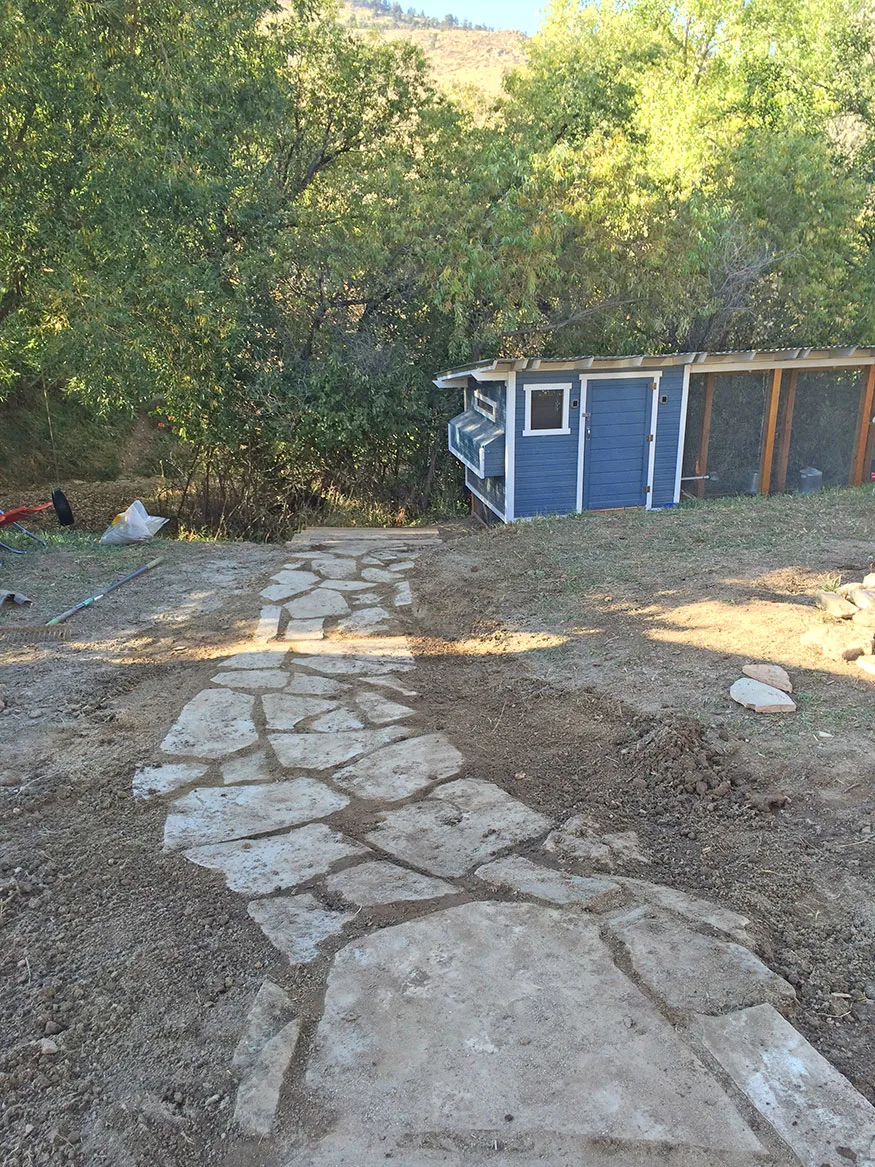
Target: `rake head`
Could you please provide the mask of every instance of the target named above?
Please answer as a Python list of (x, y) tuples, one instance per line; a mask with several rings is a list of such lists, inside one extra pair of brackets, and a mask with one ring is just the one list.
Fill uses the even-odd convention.
[(41, 626), (15, 627), (5, 626), (0, 628), (0, 640), (23, 642), (56, 641), (62, 641), (67, 638), (68, 628), (64, 626), (51, 627)]

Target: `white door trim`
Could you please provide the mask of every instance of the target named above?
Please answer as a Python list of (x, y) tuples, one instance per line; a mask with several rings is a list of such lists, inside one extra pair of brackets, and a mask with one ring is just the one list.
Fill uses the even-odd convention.
[(505, 513), (504, 518), (506, 522), (513, 522), (515, 518), (515, 449), (516, 427), (516, 372), (512, 369), (508, 374), (506, 389), (505, 448)]
[(688, 407), (691, 366), (685, 365), (683, 374), (681, 408), (680, 421), (678, 435), (678, 450), (673, 499), (674, 504), (680, 503), (682, 469), (684, 453)]

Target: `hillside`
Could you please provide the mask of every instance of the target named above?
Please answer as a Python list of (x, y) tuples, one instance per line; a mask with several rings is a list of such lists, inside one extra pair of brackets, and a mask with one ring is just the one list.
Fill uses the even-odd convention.
[(436, 21), (402, 12), (397, 7), (384, 14), (368, 6), (352, 3), (343, 6), (346, 20), (352, 26), (372, 31), (391, 39), (405, 39), (418, 46), (430, 61), (437, 81), (446, 89), (461, 85), (474, 85), (490, 97), (499, 94), (504, 75), (523, 63), (526, 35), (512, 30), (494, 30)]

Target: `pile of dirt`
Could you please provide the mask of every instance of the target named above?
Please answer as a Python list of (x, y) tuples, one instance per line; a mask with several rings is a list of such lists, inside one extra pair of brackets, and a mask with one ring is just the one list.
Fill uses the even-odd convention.
[(632, 783), (633, 787), (654, 789), (665, 788), (679, 795), (719, 799), (730, 795), (733, 791), (740, 796), (748, 783), (733, 760), (735, 748), (729, 741), (729, 733), (724, 729), (712, 734), (698, 721), (686, 717), (671, 721), (644, 719), (639, 722), (634, 743), (620, 751), (637, 773)]

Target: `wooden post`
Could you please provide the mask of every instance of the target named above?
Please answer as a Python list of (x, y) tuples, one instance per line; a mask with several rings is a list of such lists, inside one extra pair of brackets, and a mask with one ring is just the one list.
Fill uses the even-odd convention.
[(849, 484), (853, 486), (861, 485), (864, 473), (868, 468), (866, 464), (866, 451), (871, 449), (870, 440), (870, 432), (872, 428), (873, 408), (873, 399), (875, 399), (875, 365), (870, 365), (862, 387), (854, 454), (852, 462)]
[(786, 478), (787, 472), (798, 376), (798, 370), (791, 370), (788, 380), (777, 457), (775, 491), (783, 493), (786, 489)]
[(766, 411), (761, 461), (759, 479), (759, 493), (769, 495), (776, 427), (781, 388), (782, 372), (780, 368), (773, 371)]
[(703, 411), (698, 451), (696, 459), (694, 472), (698, 479), (695, 484), (696, 495), (700, 499), (704, 498), (705, 490), (705, 481), (703, 477), (707, 472), (709, 444), (715, 382), (715, 374), (709, 372), (706, 376)]

